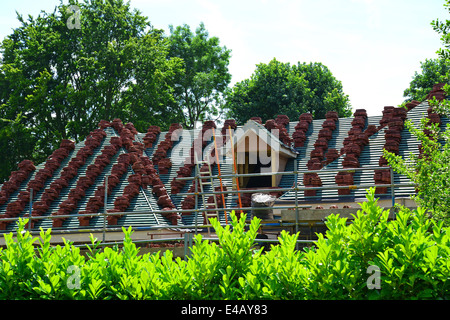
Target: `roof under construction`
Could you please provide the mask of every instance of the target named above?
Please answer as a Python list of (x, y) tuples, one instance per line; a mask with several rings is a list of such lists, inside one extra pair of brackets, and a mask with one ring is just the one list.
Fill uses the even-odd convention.
[[(0, 189), (0, 218), (27, 217), (30, 213), (34, 217), (53, 216), (57, 219), (35, 219), (30, 227), (35, 230), (51, 228), (55, 230), (102, 229), (104, 221), (100, 213), (105, 212), (104, 203), (106, 198), (106, 211), (113, 214), (106, 219), (107, 227), (191, 226), (197, 223), (203, 223), (203, 217), (187, 211), (195, 209), (195, 197), (187, 194), (195, 191), (193, 180), (177, 180), (177, 178), (194, 177), (196, 158), (208, 153), (215, 160), (215, 146), (224, 160), (227, 153), (224, 147), (230, 138), (229, 132), (245, 128), (259, 128), (275, 136), (270, 138), (279, 144), (288, 156), (283, 171), (316, 171), (312, 173), (299, 173), (298, 182), (305, 187), (348, 186), (370, 184), (387, 184), (391, 182), (390, 170), (369, 170), (349, 172), (331, 172), (338, 169), (387, 167), (387, 163), (381, 154), (386, 149), (402, 156), (420, 153), (419, 142), (403, 125), (406, 118), (418, 125), (423, 117), (428, 117), (432, 123), (439, 123), (441, 130), (445, 130), (448, 119), (437, 114), (429, 106), (428, 101), (407, 103), (406, 108), (385, 107), (381, 116), (367, 116), (365, 109), (357, 109), (351, 118), (338, 118), (337, 112), (328, 112), (325, 119), (313, 120), (311, 114), (301, 114), (298, 119), (291, 119), (281, 115), (264, 123), (260, 118), (252, 118), (246, 126), (238, 127), (234, 120), (226, 120), (220, 129), (213, 121), (206, 121), (201, 129), (185, 130), (178, 124), (172, 124), (167, 132), (156, 126), (150, 126), (145, 134), (137, 132), (132, 123), (123, 124), (121, 120), (101, 121), (97, 129), (91, 132), (83, 142), (77, 143), (65, 139), (45, 162), (36, 166), (29, 160), (22, 161)], [(298, 203), (357, 201), (365, 196), (365, 190), (357, 188), (327, 189), (329, 188), (307, 190), (296, 193), (292, 191), (274, 192), (280, 201), (294, 201), (296, 194)], [(238, 207), (233, 178), (234, 162), (220, 161), (222, 189), (229, 192), (217, 197), (219, 207), (228, 209)], [(289, 189), (295, 185), (295, 175), (282, 175), (276, 187)], [(11, 219), (0, 221), (0, 231), (7, 232), (16, 229), (16, 223)], [(395, 188), (395, 196), (409, 196), (415, 192), (413, 186)], [(427, 98), (444, 99), (442, 85), (436, 85)], [(380, 197), (391, 195), (390, 187), (379, 187), (376, 193)], [(395, 184), (409, 183), (408, 178), (394, 173)], [(243, 207), (250, 206), (250, 193), (242, 194), (241, 203)], [(212, 175), (218, 175), (218, 164), (211, 161)], [(225, 218), (223, 209), (219, 216), (222, 222)], [(200, 201), (199, 207), (206, 205)], [(105, 191), (105, 178), (108, 186)]]

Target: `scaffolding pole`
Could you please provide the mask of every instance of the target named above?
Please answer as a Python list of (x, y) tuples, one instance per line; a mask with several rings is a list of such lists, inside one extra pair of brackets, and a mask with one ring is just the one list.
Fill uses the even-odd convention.
[[(218, 150), (216, 140), (215, 132), (214, 127), (212, 128), (213, 132), (213, 136), (215, 151), (216, 160), (218, 169), (218, 172), (220, 184), (220, 189), (222, 193), (223, 191), (223, 185), (222, 181), (220, 165), (219, 160)], [(227, 216), (225, 198), (224, 193), (221, 194), (221, 195), (224, 208), (225, 221), (227, 225), (228, 224), (228, 220)]]
[[(413, 183), (402, 183), (396, 184), (392, 174), (393, 170), (389, 167), (373, 167), (371, 168), (333, 169), (323, 170), (322, 172), (344, 172), (354, 171), (376, 170), (380, 169), (387, 170), (391, 170), (391, 181), (387, 184), (380, 184), (370, 183), (357, 185), (343, 186), (332, 185), (317, 187), (298, 187), (298, 175), (302, 173), (311, 172), (321, 172), (315, 170), (301, 171), (296, 170), (288, 172), (280, 172), (270, 173), (270, 175), (295, 175), (295, 180), (294, 187), (284, 188), (258, 189), (258, 192), (285, 191), (294, 191), (295, 199), (286, 201), (294, 201), (294, 205), (285, 205), (277, 206), (278, 209), (289, 209), (293, 208), (297, 211), (305, 207), (299, 204), (300, 192), (307, 190), (330, 190), (349, 189), (353, 190), (360, 189), (366, 189), (370, 187), (391, 187), (392, 206), (395, 206), (395, 188), (408, 187), (417, 186)], [(189, 177), (179, 178), (179, 180), (194, 180), (195, 184), (195, 192), (180, 193), (180, 195), (195, 195), (195, 209), (176, 209), (167, 211), (150, 209), (148, 212), (154, 215), (158, 213), (169, 213), (173, 212), (190, 214), (195, 213), (195, 225), (176, 226), (177, 228), (184, 229), (195, 228), (195, 235), (198, 231), (198, 227), (206, 227), (203, 225), (199, 225), (197, 217), (199, 213), (208, 209), (199, 208), (198, 197), (203, 194), (215, 195), (235, 192), (231, 191), (223, 191), (199, 192), (198, 187), (198, 174), (196, 171), (194, 177)], [(63, 218), (88, 217), (100, 217), (104, 219), (109, 216), (136, 214), (132, 212), (121, 212), (109, 213), (105, 210), (95, 213), (79, 214), (32, 216), (31, 211), (34, 193), (31, 189), (28, 228), (30, 232), (38, 234), (38, 231), (32, 230), (31, 225), (31, 221), (48, 220)], [(54, 233), (70, 234), (71, 233), (90, 232), (121, 231), (121, 228), (107, 227), (104, 223), (103, 227), (72, 230), (53, 230)], [(217, 176), (211, 176), (211, 178), (249, 176), (257, 176), (268, 175), (263, 173), (254, 173), (252, 174), (237, 174)], [(267, 208), (249, 207), (242, 207), (241, 203), (238, 208), (233, 208), (234, 210), (243, 212), (249, 210), (264, 210)], [(171, 226), (163, 225), (152, 227), (139, 227), (140, 230), (155, 230), (163, 228), (170, 228)], [(9, 217), (7, 218), (0, 218), (0, 221), (7, 221), (9, 222), (16, 221), (22, 217)], [(254, 193), (255, 190), (245, 190), (237, 190), (238, 196), (242, 193)], [(280, 199), (280, 205), (284, 201)], [(296, 218), (296, 225), (299, 223)], [(193, 170), (198, 170), (195, 166)], [(389, 192), (385, 195), (389, 196)]]
[[(235, 160), (234, 147), (233, 138), (231, 126), (229, 126), (230, 141), (231, 145), (232, 154), (233, 162), (234, 174), (237, 175), (236, 158)], [(239, 184), (239, 178), (237, 178), (235, 179), (236, 183), (236, 187), (238, 192), (238, 197), (239, 207), (242, 208), (242, 204), (240, 191)], [(242, 209), (241, 211), (240, 209), (241, 214), (243, 213)]]

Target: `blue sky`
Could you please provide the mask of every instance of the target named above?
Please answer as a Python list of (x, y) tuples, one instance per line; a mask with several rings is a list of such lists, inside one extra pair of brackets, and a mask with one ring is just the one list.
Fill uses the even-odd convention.
[[(403, 100), (403, 90), (408, 87), (414, 72), (420, 70), (420, 62), (430, 58), (437, 58), (436, 50), (442, 46), (439, 37), (430, 24), (433, 19), (450, 19), (450, 15), (443, 5), (445, 0), (295, 0), (244, 0), (211, 1), (207, 0), (130, 0), (131, 6), (140, 10), (155, 27), (167, 30), (170, 24), (175, 26), (187, 23), (193, 30), (203, 21), (211, 36), (218, 36), (222, 44), (233, 51), (229, 67), (232, 77), (232, 84), (250, 77), (258, 63), (267, 63), (274, 58), (283, 62), (320, 62), (327, 66), (338, 80), (342, 82), (345, 93), (349, 95), (353, 109), (365, 108), (369, 115), (380, 115), (384, 106), (400, 104)], [(11, 33), (11, 29), (19, 26), (15, 11), (35, 16), (42, 10), (51, 12), (60, 0), (22, 0), (10, 1), (2, 0), (0, 7), (0, 39)]]

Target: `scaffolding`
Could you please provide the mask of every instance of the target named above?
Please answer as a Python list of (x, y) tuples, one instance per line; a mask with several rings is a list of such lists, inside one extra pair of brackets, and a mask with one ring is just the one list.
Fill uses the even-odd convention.
[[(192, 195), (195, 197), (195, 205), (194, 209), (151, 210), (152, 214), (162, 213), (195, 214), (194, 221), (196, 222), (192, 225), (178, 225), (174, 226), (160, 225), (136, 228), (138, 229), (152, 231), (163, 229), (174, 228), (197, 234), (200, 229), (211, 227), (208, 223), (198, 224), (198, 217), (202, 217), (204, 213), (210, 210), (204, 203), (203, 207), (199, 206), (199, 197), (231, 194), (238, 194), (238, 196), (244, 193), (267, 192), (285, 192), (289, 191), (294, 192), (294, 204), (278, 205), (273, 208), (295, 210), (295, 223), (281, 223), (282, 226), (293, 226), (297, 232), (300, 225), (299, 216), (299, 209), (311, 208), (311, 205), (301, 205), (299, 201), (301, 199), (299, 192), (308, 190), (357, 189), (367, 189), (371, 187), (389, 187), (392, 204), (394, 208), (396, 195), (395, 188), (412, 187), (416, 185), (412, 183), (402, 183), (398, 184), (394, 183), (394, 176), (392, 167), (372, 167), (370, 168), (333, 169), (311, 170), (301, 171), (297, 170), (271, 173), (257, 173), (239, 174), (235, 173), (226, 175), (213, 175), (210, 170), (209, 176), (206, 176), (196, 169), (194, 176), (189, 177), (177, 178), (180, 180), (194, 180), (196, 187), (194, 193), (180, 193), (185, 196)], [(311, 187), (299, 186), (298, 179), (299, 174), (312, 173), (339, 172), (347, 172), (364, 171), (366, 170), (390, 170), (391, 174), (391, 182), (388, 184), (378, 184), (372, 183), (346, 186), (330, 185), (318, 187)], [(287, 188), (254, 189), (250, 190), (243, 189), (227, 191), (217, 191), (213, 189), (210, 191), (202, 191), (197, 188), (199, 180), (207, 178), (213, 180), (215, 179), (247, 177), (260, 176), (265, 175), (294, 175), (294, 186)], [(105, 242), (105, 232), (113, 232), (122, 231), (121, 227), (110, 226), (106, 225), (107, 217), (116, 215), (122, 216), (134, 213), (132, 212), (119, 212), (109, 213), (105, 210), (97, 213), (60, 215), (32, 216), (31, 214), (32, 202), (30, 197), (30, 211), (26, 218), (29, 218), (28, 231), (33, 234), (39, 234), (39, 231), (31, 229), (31, 220), (70, 218), (85, 216), (88, 217), (98, 217), (103, 218), (103, 228), (89, 228), (52, 230), (52, 233), (61, 234), (96, 232), (103, 232), (103, 242)], [(240, 206), (229, 208), (219, 208), (219, 211), (223, 211), (226, 217), (226, 211), (232, 210), (245, 212), (259, 210), (268, 210), (264, 207), (245, 207), (239, 202)], [(0, 221), (17, 221), (21, 217), (12, 217), (10, 218), (1, 218)], [(297, 168), (296, 162), (293, 168)], [(107, 183), (107, 177), (105, 177), (105, 183)]]

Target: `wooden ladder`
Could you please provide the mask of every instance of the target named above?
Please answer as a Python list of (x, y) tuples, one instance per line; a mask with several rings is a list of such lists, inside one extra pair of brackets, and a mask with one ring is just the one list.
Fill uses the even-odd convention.
[[(219, 221), (219, 212), (216, 195), (212, 193), (215, 191), (213, 178), (212, 177), (212, 170), (210, 161), (197, 161), (196, 166), (197, 164), (197, 170), (199, 178), (198, 183), (199, 183), (200, 191), (202, 196), (203, 204), (206, 210), (203, 213), (204, 218), (207, 225), (209, 224), (209, 218), (216, 217)], [(205, 190), (206, 186), (211, 186), (211, 195), (206, 193)], [(213, 197), (213, 202), (208, 204), (208, 198), (212, 195)], [(201, 168), (206, 164), (207, 171), (201, 171)], [(212, 207), (208, 209), (209, 205)], [(209, 233), (209, 227), (208, 230)]]

